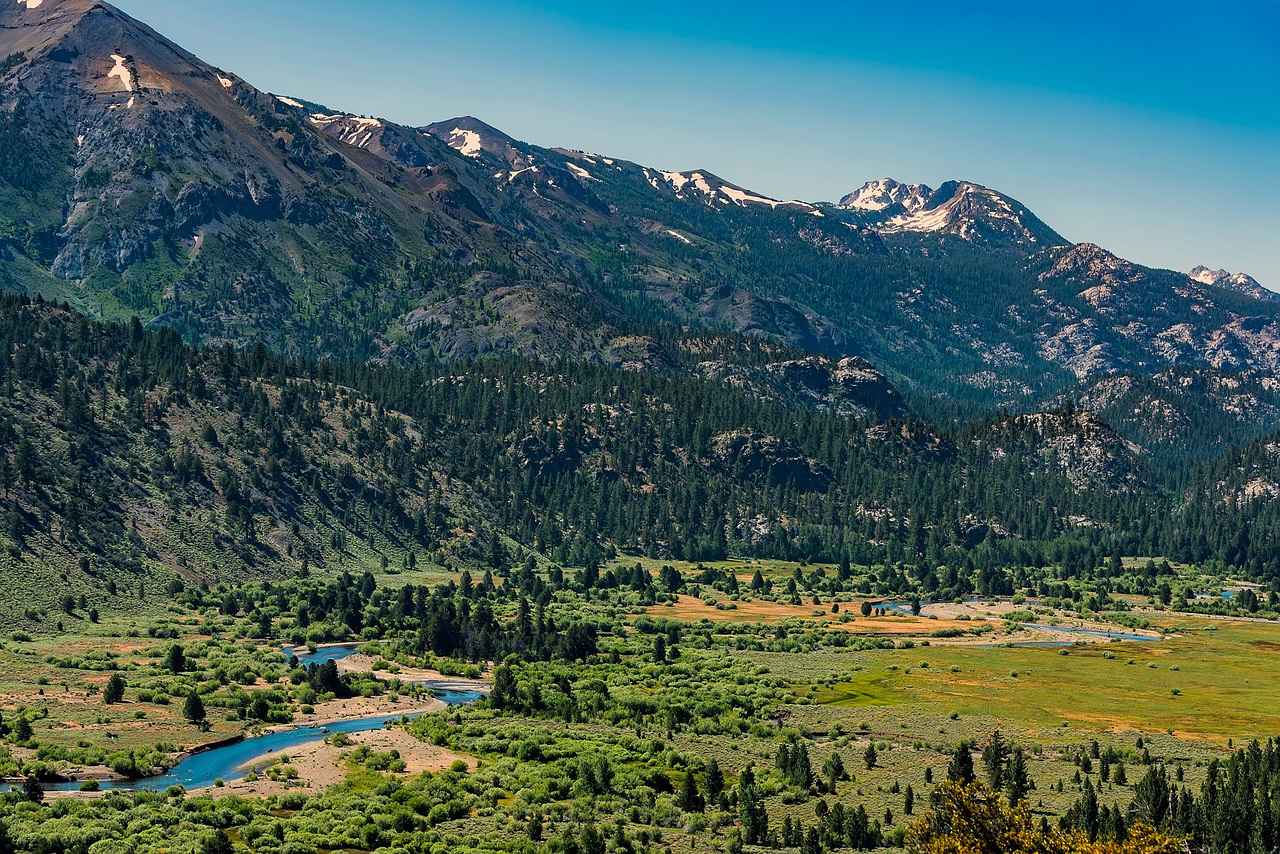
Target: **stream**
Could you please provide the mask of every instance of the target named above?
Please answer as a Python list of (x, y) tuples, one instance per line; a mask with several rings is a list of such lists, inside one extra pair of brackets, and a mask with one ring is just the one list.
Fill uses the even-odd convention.
[[(270, 753), (285, 752), (337, 732), (354, 733), (379, 730), (389, 721), (399, 721), (399, 715), (385, 714), (325, 724), (300, 726), (202, 751), (187, 758), (164, 774), (132, 781), (100, 781), (99, 790), (133, 791), (146, 790), (162, 791), (177, 784), (189, 790), (213, 786), (219, 778), (225, 782), (243, 778), (248, 772), (239, 768), (247, 762)], [(281, 650), (286, 659), (295, 654), (302, 665), (340, 660), (356, 653), (363, 643), (324, 645), (314, 652), (288, 647)], [(433, 688), (434, 696), (449, 705), (463, 705), (476, 701), (484, 693), (475, 691)], [(48, 791), (77, 791), (82, 784), (78, 781), (44, 785)]]
[[(240, 779), (248, 774), (239, 767), (264, 754), (284, 752), (308, 743), (321, 740), (327, 735), (338, 732), (353, 733), (381, 730), (388, 721), (399, 721), (399, 715), (384, 713), (379, 715), (319, 725), (306, 725), (240, 741), (194, 754), (164, 774), (133, 781), (101, 781), (100, 790), (134, 791), (143, 790), (163, 791), (171, 786), (180, 785), (189, 790), (213, 786), (217, 780), (230, 781)], [(483, 696), (482, 692), (435, 689), (434, 696), (451, 706), (471, 703)], [(75, 791), (81, 787), (80, 781), (44, 785), (48, 791)]]

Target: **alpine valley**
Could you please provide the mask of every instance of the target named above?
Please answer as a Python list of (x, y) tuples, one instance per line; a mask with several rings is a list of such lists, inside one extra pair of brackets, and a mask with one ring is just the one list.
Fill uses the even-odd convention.
[[(1214, 837), (1220, 741), (1263, 733), (1274, 688), (1251, 687), (1238, 650), (1276, 655), (1259, 622), (1280, 610), (1280, 298), (1244, 273), (1154, 270), (1064, 237), (1011, 196), (968, 181), (832, 187), (833, 202), (771, 199), (702, 168), (672, 172), (600, 154), (526, 144), (470, 116), (414, 127), (258, 89), (97, 0), (0, 0), (0, 627), (0, 769), (16, 780), (65, 781), (76, 766), (110, 766), (130, 778), (175, 764), (188, 747), (366, 699), (379, 716), (422, 690), (383, 671), (459, 676), (494, 696), (409, 726), (441, 765), (377, 759), (379, 742), (341, 755), (347, 788), (299, 793), (286, 770), (234, 809), (106, 799), (65, 820), (102, 830), (87, 841), (7, 794), (0, 849), (105, 854), (167, 850), (159, 837), (116, 849), (106, 809), (150, 810), (193, 851), (618, 851), (866, 848), (907, 843), (914, 794), (934, 784), (912, 752), (939, 753), (962, 784), (974, 778), (969, 746), (990, 739), (989, 782), (1019, 809), (1031, 790), (995, 727), (1023, 741), (1040, 782), (1036, 812), (1101, 846), (1156, 828), (1213, 851), (1273, 850), (1280, 833), (1274, 751), (1229, 759), (1259, 800), (1238, 841)], [(1185, 711), (1148, 707), (1116, 688), (1093, 718), (1083, 705), (1115, 654), (1080, 651), (1078, 671), (1036, 645), (1107, 639), (1114, 628), (1151, 673), (1170, 646), (1188, 673), (1140, 689)], [(343, 676), (279, 660), (281, 643), (369, 642)], [(49, 705), (64, 691), (98, 711), (108, 672), (126, 672), (133, 720)], [(982, 703), (1043, 670), (1042, 695), (1019, 694), (1005, 718)], [(1244, 705), (1225, 719), (1207, 699), (1222, 669)], [(96, 755), (95, 726), (129, 744), (129, 761)], [(1221, 620), (1228, 665), (1201, 649), (1208, 620)], [(1160, 770), (1140, 793), (1122, 783), (1124, 762)], [(889, 662), (900, 650), (934, 642), (933, 662)], [(364, 829), (335, 827), (346, 809), (379, 816)], [(939, 816), (965, 789), (934, 791)], [(1142, 810), (1164, 784), (1164, 812)]]

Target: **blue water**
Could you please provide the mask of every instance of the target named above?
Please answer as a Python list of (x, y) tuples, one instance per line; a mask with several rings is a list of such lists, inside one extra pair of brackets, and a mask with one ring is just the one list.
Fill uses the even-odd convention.
[[(173, 785), (180, 785), (189, 790), (213, 786), (218, 779), (225, 781), (237, 780), (248, 774), (238, 767), (264, 754), (285, 752), (298, 746), (323, 739), (326, 734), (338, 732), (355, 733), (382, 729), (386, 721), (398, 721), (400, 716), (384, 714), (377, 716), (314, 726), (303, 726), (246, 740), (193, 755), (163, 775), (127, 782), (100, 782), (100, 789), (126, 791), (149, 790), (162, 791)], [(436, 689), (433, 695), (449, 705), (462, 705), (476, 701), (484, 694), (474, 691), (455, 691)], [(48, 784), (46, 790), (74, 791), (80, 788), (80, 782)]]
[(336, 661), (355, 654), (364, 643), (349, 643), (318, 648), (314, 653), (305, 650), (297, 651), (292, 647), (286, 647), (281, 650), (287, 661), (292, 656), (296, 655), (300, 664), (304, 667), (312, 663), (319, 665), (329, 661)]

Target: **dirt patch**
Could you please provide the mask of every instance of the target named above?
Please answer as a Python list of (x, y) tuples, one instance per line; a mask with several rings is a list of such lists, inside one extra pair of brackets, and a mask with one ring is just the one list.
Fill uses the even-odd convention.
[(433, 687), (449, 690), (476, 691), (488, 691), (491, 686), (486, 681), (446, 676), (436, 670), (398, 666), (398, 672), (392, 674), (386, 669), (374, 671), (374, 664), (383, 659), (358, 652), (349, 656), (335, 661), (340, 673), (364, 673), (373, 672), (383, 679), (397, 678), (406, 683), (430, 682)]
[[(653, 606), (646, 610), (650, 616), (688, 622), (697, 622), (705, 618), (714, 622), (750, 622), (769, 623), (789, 618), (799, 619), (814, 623), (815, 627), (861, 635), (926, 636), (940, 629), (955, 628), (968, 631), (976, 626), (975, 622), (919, 617), (893, 612), (881, 617), (864, 617), (859, 612), (860, 602), (840, 603), (841, 613), (831, 613), (831, 604), (817, 605), (810, 604), (792, 605), (761, 599), (733, 602), (734, 608), (725, 610), (714, 607), (695, 597), (682, 595), (674, 605)], [(855, 614), (852, 620), (848, 620), (847, 614)]]
[[(397, 751), (407, 767), (394, 776), (405, 777), (450, 769), (454, 762), (461, 760), (472, 770), (476, 767), (475, 759), (420, 741), (400, 728), (351, 734), (351, 743), (340, 747), (321, 741), (290, 749), (281, 755), (268, 754), (254, 759), (241, 766), (241, 770), (258, 772), (259, 779), (252, 781), (244, 779), (198, 791), (217, 797), (231, 796), (266, 797), (292, 791), (317, 792), (343, 782), (353, 768), (352, 755), (358, 747), (363, 746), (376, 753)], [(297, 770), (297, 778), (289, 781), (271, 779), (265, 775), (271, 766), (280, 764), (287, 756), (288, 766)]]

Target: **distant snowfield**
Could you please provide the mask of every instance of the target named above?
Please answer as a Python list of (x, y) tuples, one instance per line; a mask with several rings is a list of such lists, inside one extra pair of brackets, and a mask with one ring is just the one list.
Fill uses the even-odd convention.
[(233, 81), (225, 77), (219, 76), (218, 79), (223, 88), (229, 90), (233, 87)]
[(35, 9), (39, 7), (43, 4), (44, 0), (17, 0), (18, 5), (24, 5), (29, 10)]
[(305, 106), (300, 102), (291, 98), (283, 96), (275, 96), (277, 100), (289, 106), (301, 109)]

